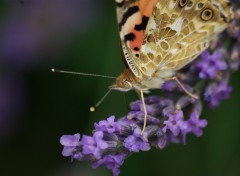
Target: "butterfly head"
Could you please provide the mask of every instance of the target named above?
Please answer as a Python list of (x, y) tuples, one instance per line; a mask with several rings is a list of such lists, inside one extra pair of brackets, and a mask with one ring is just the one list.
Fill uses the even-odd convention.
[(126, 68), (116, 79), (115, 83), (111, 86), (110, 85), (110, 89), (118, 90), (121, 91), (126, 92), (132, 89), (133, 89), (134, 80), (132, 74), (130, 70)]

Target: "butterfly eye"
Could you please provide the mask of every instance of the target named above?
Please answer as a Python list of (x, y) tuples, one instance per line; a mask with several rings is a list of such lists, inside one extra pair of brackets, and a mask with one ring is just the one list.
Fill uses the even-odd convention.
[(180, 0), (179, 3), (180, 7), (184, 7), (188, 2), (188, 0)]
[(201, 15), (201, 19), (205, 21), (207, 21), (211, 19), (212, 19), (213, 15), (213, 10), (209, 9), (206, 9), (202, 11)]

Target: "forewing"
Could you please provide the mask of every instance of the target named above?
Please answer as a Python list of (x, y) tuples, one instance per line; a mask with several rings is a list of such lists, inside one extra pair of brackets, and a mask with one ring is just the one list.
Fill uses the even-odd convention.
[(148, 23), (148, 21), (152, 14), (152, 12), (155, 6), (156, 6), (157, 0), (116, 0), (117, 12), (117, 16), (119, 28), (120, 38), (123, 56), (124, 63), (125, 63), (127, 67), (129, 67), (136, 77), (141, 77), (141, 72), (139, 72), (138, 67), (138, 62), (135, 62), (139, 59), (140, 53), (140, 48), (141, 48), (145, 32), (146, 27)]
[(231, 18), (231, 11), (229, 3), (223, 0), (200, 0), (158, 0), (158, 1), (146, 28), (144, 38), (140, 52), (140, 59), (136, 59), (136, 62), (138, 62), (139, 68), (143, 74), (151, 76), (164, 70), (176, 71), (178, 70), (193, 60), (207, 48), (208, 48), (210, 40), (224, 30)]

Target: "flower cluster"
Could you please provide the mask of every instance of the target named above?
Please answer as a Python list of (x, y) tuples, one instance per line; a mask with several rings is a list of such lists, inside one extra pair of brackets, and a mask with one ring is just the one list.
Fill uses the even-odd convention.
[[(94, 124), (95, 128), (92, 136), (80, 135), (81, 134), (69, 135), (63, 135), (60, 140), (61, 143), (64, 147), (62, 152), (63, 156), (70, 157), (73, 159), (81, 161), (91, 161), (93, 169), (101, 165), (112, 171), (114, 176), (119, 175), (121, 166), (127, 157), (136, 152), (147, 151), (153, 147), (161, 149), (165, 148), (169, 143), (186, 143), (186, 136), (191, 133), (198, 137), (203, 134), (203, 129), (207, 124), (206, 120), (200, 118), (202, 110), (202, 103), (207, 103), (210, 108), (214, 108), (218, 106), (222, 100), (227, 99), (230, 95), (232, 88), (229, 84), (230, 74), (237, 70), (240, 62), (239, 50), (240, 44), (240, 32), (239, 28), (240, 16), (240, 11), (236, 8), (240, 5), (239, 1), (233, 1), (235, 9), (234, 19), (227, 30), (227, 31), (220, 35), (217, 41), (212, 42), (208, 50), (204, 51), (198, 59), (177, 73), (178, 78), (189, 91), (193, 92), (199, 96), (197, 100), (185, 94), (175, 81), (168, 81), (161, 87), (164, 97), (151, 96), (145, 99), (147, 114), (147, 126), (142, 134), (141, 131), (143, 124), (144, 113), (143, 106), (140, 99), (130, 104), (132, 110), (125, 116), (117, 120), (112, 116), (107, 119)], [(224, 44), (220, 41), (224, 39), (228, 38)]]
[[(107, 120), (100, 121), (99, 123), (95, 123), (95, 129), (92, 136), (83, 135), (81, 140), (80, 138), (80, 134), (70, 135), (63, 135), (60, 140), (61, 143), (64, 147), (62, 154), (65, 156), (70, 156), (74, 159), (82, 161), (93, 161), (93, 169), (101, 165), (113, 171), (113, 175), (117, 176), (120, 173), (119, 168), (123, 163), (124, 159), (134, 152), (147, 151), (154, 147), (161, 149), (165, 148), (170, 142), (179, 143), (181, 137), (184, 144), (185, 143), (187, 134), (192, 133), (198, 136), (202, 136), (202, 129), (207, 125), (207, 121), (199, 118), (202, 110), (201, 104), (199, 100), (195, 100), (185, 95), (177, 100), (175, 104), (173, 100), (166, 98), (161, 98), (154, 96), (149, 97), (145, 99), (148, 114), (147, 119), (147, 126), (142, 135), (141, 130), (144, 118), (144, 113), (142, 104), (140, 100), (136, 101), (131, 104), (131, 111), (125, 116), (116, 121), (114, 116), (109, 117)], [(191, 108), (191, 111), (188, 115), (185, 110)], [(189, 118), (185, 120), (184, 116)]]

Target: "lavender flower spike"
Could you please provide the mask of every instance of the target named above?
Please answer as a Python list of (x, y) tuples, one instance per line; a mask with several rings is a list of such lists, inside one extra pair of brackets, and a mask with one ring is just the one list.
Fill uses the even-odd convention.
[[(108, 119), (95, 124), (95, 129), (92, 136), (83, 135), (81, 141), (79, 134), (71, 136), (63, 136), (60, 144), (64, 145), (64, 151), (66, 150), (66, 147), (71, 147), (69, 151), (63, 152), (64, 156), (69, 156), (80, 161), (92, 161), (93, 163), (92, 167), (96, 168), (101, 165), (110, 170), (112, 170), (114, 176), (120, 175), (120, 167), (124, 162), (127, 157), (136, 152), (147, 151), (154, 147), (162, 149), (172, 142), (175, 143), (179, 141), (179, 138), (182, 138), (184, 130), (186, 131), (187, 125), (186, 117), (184, 116), (185, 106), (181, 107), (168, 98), (161, 98), (154, 96), (145, 99), (148, 113), (148, 119), (146, 128), (143, 134), (141, 134), (141, 130), (143, 123), (143, 119), (144, 113), (141, 107), (142, 106), (141, 101), (136, 101), (131, 105), (132, 111), (125, 116), (116, 121), (114, 116), (109, 117)], [(194, 107), (194, 105), (190, 98), (184, 103)], [(193, 128), (188, 128), (187, 132), (191, 134)], [(201, 126), (202, 128), (206, 126)]]

